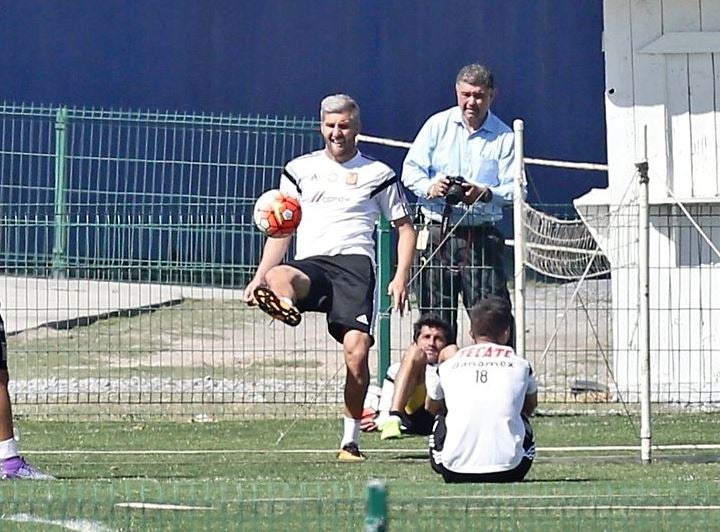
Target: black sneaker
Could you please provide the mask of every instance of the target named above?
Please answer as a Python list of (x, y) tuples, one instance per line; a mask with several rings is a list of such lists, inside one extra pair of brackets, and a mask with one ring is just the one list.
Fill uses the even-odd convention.
[(365, 461), (367, 459), (365, 455), (359, 450), (357, 443), (351, 442), (342, 447), (337, 456), (337, 461), (346, 463), (361, 462)]
[(300, 324), (301, 320), (301, 315), (298, 309), (288, 300), (284, 298), (280, 298), (271, 290), (265, 286), (260, 286), (255, 289), (253, 293), (259, 308), (273, 318), (281, 321), (286, 324), (294, 327)]

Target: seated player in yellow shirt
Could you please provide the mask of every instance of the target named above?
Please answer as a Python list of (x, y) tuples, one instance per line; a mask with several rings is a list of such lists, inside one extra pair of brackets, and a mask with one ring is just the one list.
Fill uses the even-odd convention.
[(449, 324), (434, 314), (426, 314), (413, 324), (413, 342), (407, 349), (400, 362), (390, 366), (383, 384), (378, 410), (378, 415), (374, 423), (365, 424), (366, 430), (380, 429), (382, 440), (398, 438), (403, 434), (429, 435), (432, 431), (434, 416), (425, 408), (427, 399), (425, 377), (427, 371), (435, 371), (439, 353), (447, 345), (455, 341), (453, 332)]

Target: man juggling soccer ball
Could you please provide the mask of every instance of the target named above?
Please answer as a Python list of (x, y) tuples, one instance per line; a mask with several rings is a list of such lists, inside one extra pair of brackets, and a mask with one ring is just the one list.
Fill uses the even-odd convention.
[(356, 147), (360, 126), (360, 112), (357, 103), (347, 95), (339, 94), (323, 98), (320, 108), (321, 132), (326, 148), (293, 159), (284, 168), (280, 181), (279, 192), (299, 198), (303, 216), (296, 231), (296, 254), (294, 260), (283, 261), (293, 236), (268, 238), (254, 277), (245, 289), (244, 298), (248, 304), (255, 305), (275, 319), (292, 326), (299, 325), (303, 311), (325, 312), (330, 335), (343, 346), (346, 369), (344, 424), (338, 460), (342, 462), (358, 462), (366, 459), (357, 446), (364, 401), (369, 382), (368, 352), (374, 342), (373, 332), (376, 275), (374, 233), (380, 214), (391, 221), (398, 232), (396, 273), (386, 289), (395, 309), (402, 312), (407, 304), (407, 285), (415, 247), (415, 233), (404, 196), (395, 174), (387, 165), (363, 155)]

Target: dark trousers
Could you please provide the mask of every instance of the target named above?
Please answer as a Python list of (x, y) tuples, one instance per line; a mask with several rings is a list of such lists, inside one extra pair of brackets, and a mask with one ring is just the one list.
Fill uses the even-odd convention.
[(428, 226), (429, 234), (428, 246), (420, 258), (421, 272), (419, 276), (419, 309), (421, 313), (433, 312), (443, 318), (456, 330), (458, 296), (462, 295), (464, 305), (467, 310), (482, 299), (492, 294), (510, 301), (503, 261), (504, 251), (504, 237), (494, 226), (458, 227), (454, 228), (443, 245), (438, 250), (442, 237), (440, 224), (432, 224)]

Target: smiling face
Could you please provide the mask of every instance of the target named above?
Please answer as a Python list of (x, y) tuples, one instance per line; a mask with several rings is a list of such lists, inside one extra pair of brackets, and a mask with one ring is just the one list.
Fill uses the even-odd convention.
[(349, 111), (344, 112), (337, 112), (325, 113), (321, 122), (321, 133), (325, 142), (326, 152), (335, 162), (343, 163), (351, 159), (357, 153), (356, 142), (356, 138), (359, 133), (359, 120)]
[(457, 103), (461, 110), (464, 121), (472, 130), (477, 130), (482, 124), (486, 117), (491, 104), (494, 99), (495, 94), (494, 89), (489, 88), (479, 85), (473, 85), (463, 81), (459, 81), (456, 86)]
[(448, 345), (448, 340), (445, 332), (442, 328), (423, 325), (415, 342), (415, 343), (426, 355), (428, 363), (433, 364), (437, 363), (438, 357), (441, 350)]

